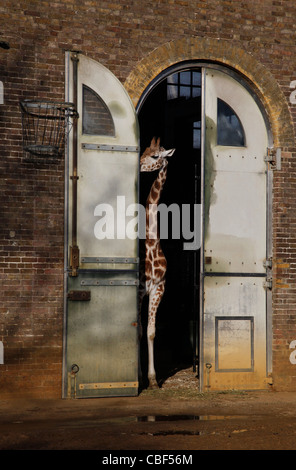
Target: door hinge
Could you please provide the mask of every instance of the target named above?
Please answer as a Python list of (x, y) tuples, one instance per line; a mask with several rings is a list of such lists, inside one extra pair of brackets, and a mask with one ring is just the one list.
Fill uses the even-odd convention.
[(271, 269), (272, 267), (272, 257), (270, 257), (266, 259), (263, 262), (263, 266), (267, 269)]
[(269, 376), (264, 379), (264, 384), (269, 385), (273, 385), (273, 377), (271, 375), (267, 375)]
[(74, 277), (78, 276), (79, 260), (79, 247), (76, 245), (70, 247), (70, 267), (71, 269), (70, 276)]
[(268, 163), (270, 164), (270, 169), (276, 170), (280, 170), (281, 168), (281, 148), (277, 147), (277, 148), (272, 147), (268, 147), (266, 156), (264, 160)]
[(271, 290), (272, 288), (272, 275), (270, 271), (272, 268), (272, 257), (269, 257), (263, 261), (263, 265), (267, 271), (267, 277), (264, 283), (264, 288)]
[(272, 278), (270, 277), (268, 278), (267, 278), (263, 285), (264, 285), (264, 288), (267, 289), (271, 290), (272, 288)]

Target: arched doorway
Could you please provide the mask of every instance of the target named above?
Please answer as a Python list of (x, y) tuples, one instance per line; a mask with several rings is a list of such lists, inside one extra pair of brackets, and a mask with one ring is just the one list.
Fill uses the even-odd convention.
[[(155, 346), (160, 368), (163, 376), (172, 369), (191, 364), (198, 372), (202, 389), (253, 388), (258, 389), (267, 386), (268, 365), (270, 361), (268, 318), (269, 313), (267, 308), (269, 295), (267, 280), (269, 273), (268, 261), (273, 249), (266, 235), (270, 229), (271, 219), (268, 209), (271, 186), (268, 165), (265, 159), (271, 135), (265, 113), (256, 97), (245, 81), (230, 69), (213, 64), (193, 62), (180, 63), (167, 69), (156, 77), (143, 94), (138, 104), (138, 111), (142, 150), (148, 145), (152, 136), (159, 136), (164, 147), (177, 149), (169, 164), (168, 175), (162, 199), (166, 205), (177, 204), (181, 209), (183, 205), (201, 205), (202, 215), (193, 230), (201, 228), (201, 246), (184, 250), (185, 239), (181, 228), (181, 236), (176, 238), (172, 232), (161, 242), (168, 262), (166, 291), (159, 310)], [(141, 178), (140, 202), (144, 203), (153, 179), (153, 174)]]
[[(141, 150), (150, 144), (151, 137), (156, 136), (160, 137), (162, 145), (166, 148), (176, 148), (175, 154), (169, 161), (168, 174), (161, 200), (168, 208), (173, 204), (177, 204), (180, 209), (179, 213), (182, 218), (182, 205), (196, 203), (200, 204), (201, 146), (201, 70), (198, 66), (186, 70), (174, 71), (156, 85), (147, 96), (138, 114), (140, 129)], [(166, 279), (166, 290), (158, 311), (157, 320), (157, 332), (155, 340), (155, 361), (162, 380), (173, 371), (179, 368), (197, 365), (197, 342), (199, 291), (199, 285), (195, 283), (195, 274), (199, 269), (199, 250), (191, 251), (184, 250), (185, 240), (180, 226), (180, 237), (173, 232), (171, 223), (167, 238), (162, 238), (161, 243), (163, 250), (168, 261), (168, 267)], [(144, 204), (152, 183), (156, 175), (152, 173), (142, 173), (140, 177), (140, 202)]]

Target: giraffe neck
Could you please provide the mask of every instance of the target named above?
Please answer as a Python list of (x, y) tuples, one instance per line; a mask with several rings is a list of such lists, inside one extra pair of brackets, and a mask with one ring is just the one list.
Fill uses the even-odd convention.
[(150, 204), (158, 204), (158, 203), (160, 199), (163, 188), (164, 185), (166, 180), (167, 174), (167, 161), (164, 161), (163, 165), (159, 171), (157, 177), (153, 183), (147, 199), (146, 207)]
[(167, 175), (167, 162), (165, 160), (163, 165), (159, 172), (157, 177), (153, 183), (149, 194), (146, 203), (146, 240), (149, 240), (150, 245), (154, 243), (159, 243), (159, 234), (157, 218), (157, 208), (166, 179)]

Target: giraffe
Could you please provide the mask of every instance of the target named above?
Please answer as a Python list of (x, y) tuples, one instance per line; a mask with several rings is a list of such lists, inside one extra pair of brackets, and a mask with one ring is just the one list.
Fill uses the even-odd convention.
[(141, 331), (140, 317), (142, 301), (146, 294), (149, 298), (147, 335), (148, 347), (148, 372), (149, 388), (158, 388), (154, 364), (154, 345), (156, 318), (157, 310), (164, 293), (165, 287), (165, 277), (167, 266), (166, 259), (160, 245), (160, 239), (157, 218), (157, 208), (165, 181), (167, 176), (167, 167), (168, 163), (167, 158), (174, 154), (175, 149), (166, 150), (160, 146), (160, 139), (153, 138), (148, 149), (147, 147), (140, 159), (140, 172), (147, 172), (159, 170), (158, 174), (152, 185), (146, 201), (146, 227), (145, 250), (145, 255), (142, 259), (142, 264), (139, 297), (139, 326)]

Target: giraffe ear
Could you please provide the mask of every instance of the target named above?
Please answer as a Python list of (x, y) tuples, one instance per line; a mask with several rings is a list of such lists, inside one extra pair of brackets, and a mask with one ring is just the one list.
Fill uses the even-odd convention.
[(157, 139), (157, 141), (156, 141), (156, 137), (153, 137), (151, 141), (150, 147), (153, 148), (158, 148), (160, 143), (160, 138)]
[(163, 149), (163, 153), (162, 151), (161, 156), (167, 158), (165, 157), (169, 157), (173, 155), (175, 151), (175, 149), (171, 149), (167, 150)]
[(175, 151), (175, 149), (172, 149), (168, 150), (168, 152), (166, 156), (169, 157), (173, 155)]

